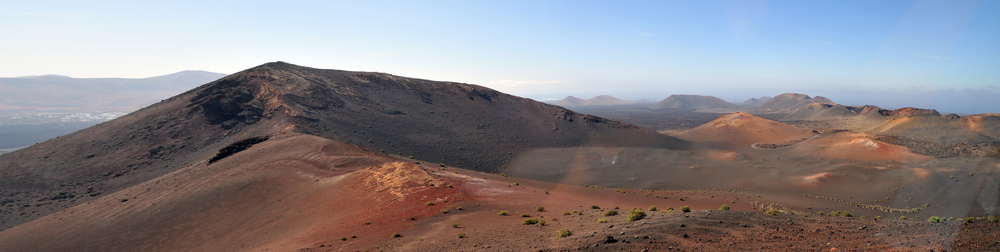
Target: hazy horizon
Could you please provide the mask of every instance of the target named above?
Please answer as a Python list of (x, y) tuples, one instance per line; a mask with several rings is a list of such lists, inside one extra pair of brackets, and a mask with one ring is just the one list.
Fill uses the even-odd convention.
[(606, 94), (625, 99), (647, 98), (653, 102), (673, 94), (713, 95), (731, 102), (791, 92), (825, 97), (842, 104), (933, 108), (943, 112), (972, 113), (999, 112), (1000, 101), (1000, 23), (1000, 1), (799, 2), (765, 1), (577, 3), (573, 2), (421, 2), (392, 1), (332, 3), (307, 1), (241, 4), (182, 1), (166, 3), (114, 3), (86, 1), (8, 3), (0, 12), (1, 32), (12, 39), (0, 41), (0, 51), (7, 59), (0, 64), (0, 77), (55, 74), (83, 78), (106, 77), (141, 78), (194, 69), (228, 74), (276, 60), (315, 68), (384, 72), (407, 77), (483, 85), (511, 94), (536, 99), (575, 96), (585, 98)]

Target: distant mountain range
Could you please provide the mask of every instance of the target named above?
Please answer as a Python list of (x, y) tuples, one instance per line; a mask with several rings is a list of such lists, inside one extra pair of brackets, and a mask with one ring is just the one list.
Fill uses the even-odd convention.
[(581, 106), (595, 106), (618, 105), (626, 104), (645, 103), (650, 103), (652, 102), (643, 98), (635, 101), (631, 101), (619, 99), (608, 95), (602, 95), (589, 99), (581, 99), (573, 96), (569, 96), (553, 104), (566, 107)]
[(731, 109), (739, 108), (736, 105), (725, 101), (719, 98), (713, 96), (691, 95), (676, 95), (676, 94), (668, 97), (650, 107), (650, 109), (691, 109), (695, 110), (700, 109), (712, 109), (716, 108)]
[(132, 111), (186, 91), (225, 76), (225, 74), (202, 71), (183, 71), (172, 74), (139, 79), (121, 78), (75, 78), (59, 75), (30, 76), (9, 78), (0, 78), (0, 112), (17, 113), (108, 111)]

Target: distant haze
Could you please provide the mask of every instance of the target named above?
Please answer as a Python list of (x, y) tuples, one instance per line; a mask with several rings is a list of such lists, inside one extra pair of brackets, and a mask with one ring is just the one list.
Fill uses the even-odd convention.
[(751, 98), (770, 97), (784, 93), (800, 93), (812, 96), (823, 96), (841, 105), (873, 105), (885, 108), (894, 108), (911, 107), (933, 109), (946, 113), (972, 114), (987, 113), (1000, 113), (1000, 88), (991, 86), (977, 89), (905, 89), (833, 89), (809, 89), (803, 88), (777, 89), (740, 88), (725, 90), (707, 90), (694, 88), (654, 90), (640, 93), (616, 93), (609, 90), (589, 90), (585, 93), (581, 92), (539, 95), (538, 99), (532, 96), (528, 97), (541, 101), (543, 97), (563, 96), (570, 95), (581, 97), (594, 97), (588, 93), (614, 96), (619, 99), (632, 100), (643, 98), (654, 101), (659, 101), (673, 94), (689, 94), (714, 96), (735, 104), (739, 104)]
[(535, 99), (610, 95), (625, 100), (648, 99), (656, 102), (672, 94), (712, 95), (737, 104), (749, 98), (796, 92), (825, 97), (840, 103), (860, 105), (932, 107), (942, 111), (966, 113), (998, 112), (1000, 101), (1000, 1), (618, 1), (596, 2), (544, 1), (460, 1), (456, 2), (392, 1), (314, 1), (241, 4), (207, 1), (81, 1), (53, 3), (38, 1), (6, 1), (0, 11), (0, 32), (6, 39), (0, 40), (0, 77), (55, 74), (77, 77), (142, 77), (188, 69), (230, 73), (271, 61), (285, 61), (319, 68), (382, 72), (423, 79), (477, 84), (511, 94)]
[(22, 113), (115, 111), (130, 111), (138, 109), (225, 76), (224, 74), (201, 71), (184, 71), (172, 74), (139, 79), (117, 78), (75, 78), (59, 75), (27, 76), (12, 78), (0, 78), (0, 114)]

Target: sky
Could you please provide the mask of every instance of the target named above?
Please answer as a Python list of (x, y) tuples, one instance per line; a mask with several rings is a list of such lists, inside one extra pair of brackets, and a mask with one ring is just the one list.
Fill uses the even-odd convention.
[(0, 77), (56, 74), (74, 77), (114, 77), (141, 78), (191, 70), (233, 73), (268, 62), (279, 61), (316, 68), (382, 72), (408, 77), (475, 84), (538, 100), (574, 96), (585, 99), (604, 94), (630, 100), (642, 98), (658, 101), (672, 94), (712, 95), (733, 102), (791, 92), (822, 96), (845, 105), (871, 104), (888, 108), (911, 107), (934, 108), (944, 112), (975, 113), (1000, 112), (1000, 1), (595, 1), (84, 1), (2, 1), (0, 9)]

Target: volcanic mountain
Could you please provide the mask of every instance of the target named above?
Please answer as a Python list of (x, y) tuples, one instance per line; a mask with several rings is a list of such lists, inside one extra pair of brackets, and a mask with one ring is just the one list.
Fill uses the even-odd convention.
[(729, 147), (748, 147), (754, 143), (798, 139), (814, 135), (811, 131), (769, 120), (754, 116), (746, 113), (738, 112), (734, 113), (722, 115), (717, 119), (695, 128), (675, 134), (682, 139), (695, 141), (719, 143)]
[(17, 113), (37, 113), (57, 111), (63, 112), (122, 111), (128, 111), (135, 110), (176, 94), (186, 91), (199, 85), (226, 76), (222, 74), (202, 71), (183, 71), (172, 74), (154, 77), (138, 79), (116, 78), (73, 78), (65, 76), (53, 75), (34, 76), (10, 78), (0, 78), (0, 111), (13, 111)]
[(751, 98), (741, 103), (737, 104), (739, 106), (747, 107), (756, 106), (760, 105), (766, 102), (772, 98), (773, 97), (763, 96), (759, 98)]
[(683, 109), (687, 110), (710, 109), (717, 108), (734, 109), (738, 106), (713, 96), (691, 95), (680, 95), (674, 94), (651, 106), (650, 109)]
[(659, 148), (685, 148), (685, 141), (662, 135), (627, 123), (578, 113), (559, 107), (505, 94), (481, 86), (407, 78), (381, 73), (313, 69), (275, 61), (212, 82), (117, 119), (17, 151), (0, 156), (0, 223), (0, 227), (8, 228), (162, 176), (184, 167), (210, 159), (231, 144), (288, 131), (312, 135), (389, 154), (412, 157), (421, 160), (482, 171), (502, 171), (504, 164), (522, 152), (531, 148), (606, 145), (639, 146)]
[(923, 109), (908, 107), (894, 110), (884, 109), (872, 105), (858, 106), (847, 106), (835, 104), (811, 103), (797, 109), (782, 119), (786, 121), (791, 120), (824, 120), (845, 117), (851, 117), (859, 115), (869, 115), (879, 117), (908, 117), (919, 116), (938, 117), (942, 115), (934, 109)]
[(755, 107), (749, 108), (747, 110), (756, 113), (788, 113), (812, 103), (831, 104), (837, 104), (832, 101), (822, 96), (812, 97), (804, 94), (790, 93), (786, 93), (777, 96)]
[(576, 106), (595, 106), (616, 105), (637, 103), (637, 101), (628, 101), (619, 99), (612, 96), (606, 95), (601, 95), (590, 99), (582, 99), (571, 96), (569, 96), (560, 101), (554, 104), (561, 106), (569, 107)]

